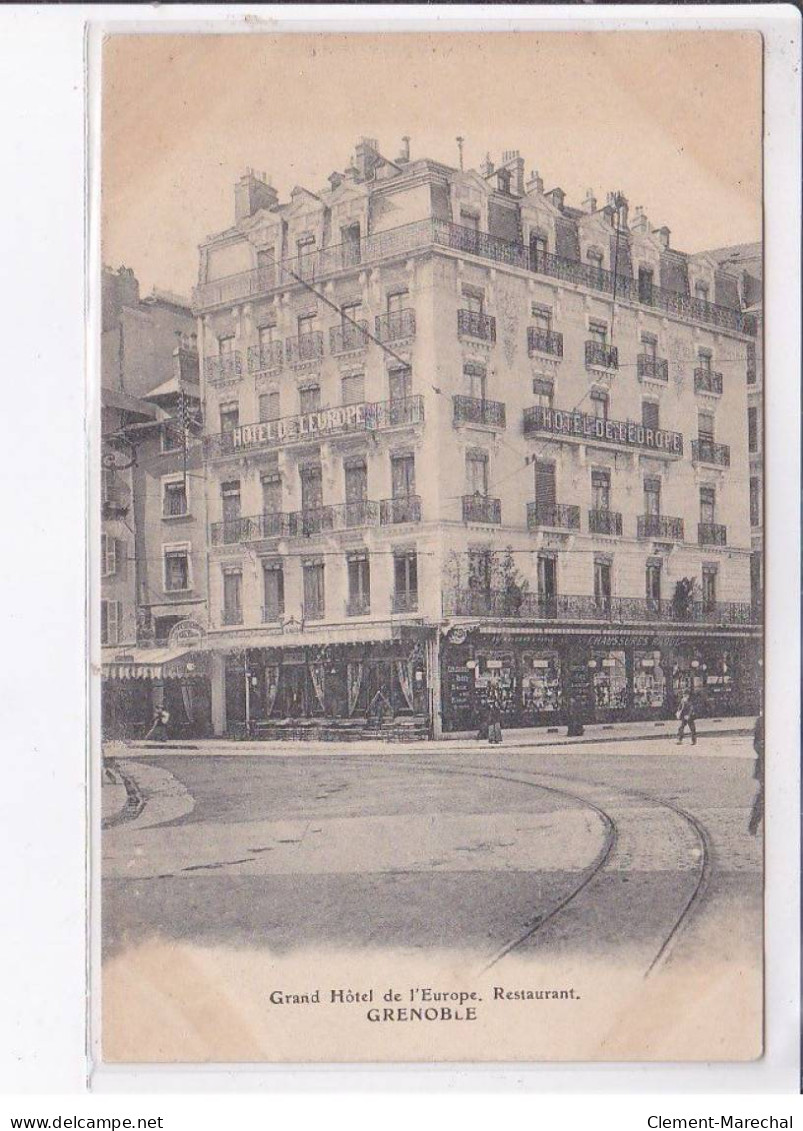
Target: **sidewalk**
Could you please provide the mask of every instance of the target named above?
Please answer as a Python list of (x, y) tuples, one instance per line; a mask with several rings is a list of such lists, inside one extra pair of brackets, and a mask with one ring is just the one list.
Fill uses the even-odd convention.
[[(567, 738), (565, 727), (551, 728), (513, 729), (504, 732), (502, 747), (490, 747), (487, 743), (477, 740), (474, 732), (455, 732), (437, 741), (388, 743), (369, 740), (342, 743), (332, 742), (263, 741), (248, 740), (238, 741), (221, 738), (171, 741), (159, 743), (136, 740), (103, 743), (105, 757), (149, 756), (169, 752), (192, 753), (210, 756), (231, 755), (259, 755), (272, 756), (380, 754), (398, 756), (406, 754), (449, 754), (488, 749), (496, 751), (508, 749), (569, 748), (579, 746), (661, 740), (674, 743), (678, 725), (674, 719), (654, 722), (598, 724), (586, 726), (583, 737)], [(755, 719), (751, 717), (697, 719), (698, 746), (703, 745), (706, 738), (752, 736)], [(682, 747), (692, 749), (687, 735)]]

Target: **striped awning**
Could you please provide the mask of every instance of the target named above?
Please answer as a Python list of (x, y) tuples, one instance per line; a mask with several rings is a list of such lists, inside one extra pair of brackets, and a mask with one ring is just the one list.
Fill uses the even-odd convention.
[(140, 648), (123, 652), (118, 649), (103, 657), (102, 674), (104, 678), (118, 680), (134, 679), (139, 680), (157, 680), (202, 674), (206, 669), (206, 656), (185, 648)]

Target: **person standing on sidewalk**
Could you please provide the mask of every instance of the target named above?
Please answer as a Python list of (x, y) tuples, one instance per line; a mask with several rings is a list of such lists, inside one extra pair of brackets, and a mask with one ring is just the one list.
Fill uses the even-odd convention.
[(488, 690), (488, 736), (489, 744), (502, 744), (502, 737), (501, 721), (502, 717), (502, 692), (498, 679), (492, 678)]
[(164, 707), (157, 707), (154, 713), (153, 725), (145, 736), (145, 741), (154, 741), (163, 742), (168, 739), (167, 724), (170, 718), (169, 712)]
[(680, 723), (678, 731), (677, 744), (682, 745), (683, 738), (687, 725), (691, 736), (692, 745), (696, 745), (696, 727), (695, 723), (696, 715), (696, 711), (692, 690), (688, 690), (683, 693), (676, 716)]
[(753, 744), (756, 757), (753, 776), (758, 783), (758, 788), (752, 808), (748, 826), (749, 835), (755, 836), (763, 818), (764, 806), (764, 724), (763, 713), (759, 713), (755, 723)]

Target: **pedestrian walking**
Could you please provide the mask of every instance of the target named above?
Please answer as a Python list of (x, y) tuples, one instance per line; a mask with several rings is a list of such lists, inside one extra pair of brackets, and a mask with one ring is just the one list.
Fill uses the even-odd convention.
[(754, 728), (753, 744), (756, 757), (753, 776), (758, 783), (758, 789), (754, 800), (748, 825), (748, 830), (751, 835), (755, 836), (764, 814), (764, 724), (763, 713), (759, 713)]
[(498, 679), (492, 678), (488, 690), (488, 738), (489, 744), (502, 744), (502, 737), (501, 721), (502, 717), (502, 692)]
[(696, 727), (695, 723), (696, 715), (696, 710), (692, 690), (688, 690), (683, 693), (676, 715), (680, 723), (678, 731), (677, 744), (681, 746), (686, 728), (688, 727), (691, 737), (692, 745), (696, 745)]
[(155, 741), (162, 742), (168, 739), (167, 725), (170, 719), (170, 714), (164, 707), (156, 707), (154, 714), (153, 724), (145, 737), (145, 741)]

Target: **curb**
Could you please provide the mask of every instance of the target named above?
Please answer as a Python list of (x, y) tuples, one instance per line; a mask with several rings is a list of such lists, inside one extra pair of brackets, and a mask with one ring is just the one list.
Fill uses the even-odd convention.
[(134, 779), (124, 772), (116, 758), (104, 758), (104, 770), (108, 769), (119, 778), (126, 791), (126, 802), (118, 812), (102, 819), (101, 826), (103, 830), (136, 819), (142, 812), (145, 806), (145, 798)]

